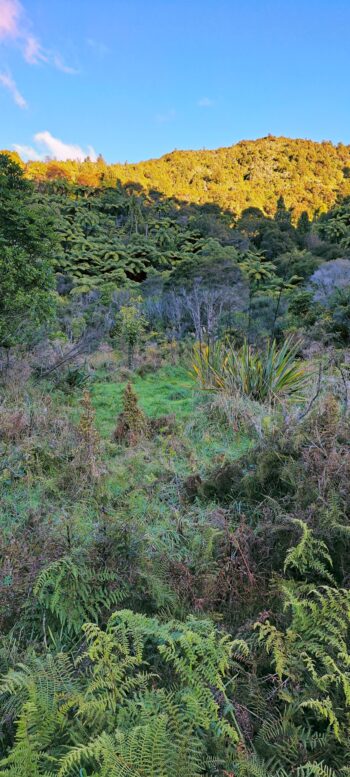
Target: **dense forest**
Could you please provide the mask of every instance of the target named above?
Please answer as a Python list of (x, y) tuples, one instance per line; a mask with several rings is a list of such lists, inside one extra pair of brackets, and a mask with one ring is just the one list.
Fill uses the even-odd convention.
[[(213, 203), (239, 217), (247, 207), (259, 207), (267, 216), (274, 216), (278, 197), (282, 195), (288, 208), (292, 210), (294, 222), (305, 209), (310, 216), (328, 210), (338, 198), (350, 195), (350, 147), (342, 144), (335, 145), (326, 141), (319, 143), (308, 140), (269, 136), (253, 141), (243, 141), (230, 147), (215, 150), (187, 151), (174, 151), (162, 157), (135, 164), (106, 164), (101, 156), (95, 164), (87, 158), (84, 162), (68, 161), (29, 162), (25, 166), (26, 175), (36, 182), (45, 182), (59, 178), (71, 184), (90, 187), (114, 187), (119, 180), (124, 185), (133, 183), (141, 187), (144, 193), (149, 194), (154, 190), (165, 197), (198, 204)], [(23, 164), (17, 154), (13, 154), (19, 163)]]
[(7, 777), (345, 777), (350, 774), (350, 416), (350, 147), (270, 137), (215, 151), (179, 152), (136, 165), (106, 165), (104, 161), (23, 162), (12, 152), (0, 152), (0, 773)]

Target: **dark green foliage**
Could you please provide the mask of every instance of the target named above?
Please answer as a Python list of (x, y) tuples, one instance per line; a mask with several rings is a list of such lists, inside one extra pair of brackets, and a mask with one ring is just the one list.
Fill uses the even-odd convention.
[(336, 206), (321, 217), (318, 226), (318, 233), (323, 239), (330, 243), (336, 243), (345, 249), (349, 247), (350, 211), (350, 201), (348, 197), (343, 203)]
[(297, 223), (297, 229), (301, 236), (304, 236), (310, 232), (310, 230), (311, 226), (309, 217), (307, 211), (303, 211), (300, 216)]
[(240, 280), (241, 274), (237, 262), (239, 255), (237, 249), (232, 246), (222, 246), (217, 239), (210, 238), (194, 253), (185, 258), (179, 263), (174, 268), (167, 279), (165, 285), (166, 289), (174, 289), (191, 288), (195, 280), (200, 278), (204, 287), (208, 286), (219, 285), (220, 281), (228, 285), (233, 285)]
[(54, 308), (52, 260), (53, 244), (52, 218), (47, 209), (36, 205), (33, 194), (32, 185), (24, 179), (22, 169), (3, 152), (0, 157), (0, 347), (7, 348), (18, 343), (25, 343), (30, 340), (35, 329), (50, 318)]
[(304, 330), (313, 335), (315, 339), (319, 339), (328, 344), (333, 344), (337, 346), (348, 346), (350, 334), (350, 285), (336, 287), (322, 300), (315, 301), (313, 292), (305, 289), (298, 291), (291, 296), (288, 313), (288, 318), (293, 327), (304, 327)]
[(314, 323), (317, 316), (317, 308), (313, 300), (313, 292), (306, 290), (301, 290), (296, 293), (291, 300), (289, 307), (289, 313), (295, 317), (298, 322), (303, 323), (306, 319), (308, 323)]
[(349, 344), (350, 340), (350, 285), (344, 288), (340, 288), (335, 290), (328, 301), (328, 305), (322, 312), (323, 322), (321, 318), (320, 324), (323, 325), (325, 332), (337, 343), (345, 346)]
[(65, 391), (69, 392), (75, 389), (85, 387), (89, 380), (89, 375), (87, 371), (84, 367), (69, 367), (66, 369), (61, 371), (55, 376), (55, 380), (57, 387)]

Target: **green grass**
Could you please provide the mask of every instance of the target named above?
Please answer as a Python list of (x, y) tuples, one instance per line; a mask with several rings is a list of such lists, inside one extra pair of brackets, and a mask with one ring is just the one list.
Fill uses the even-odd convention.
[[(149, 417), (158, 417), (164, 415), (175, 414), (178, 420), (185, 420), (193, 413), (198, 399), (195, 385), (189, 376), (185, 368), (177, 366), (169, 366), (142, 377), (136, 375), (132, 381), (133, 386), (139, 399), (140, 406)], [(122, 408), (122, 395), (126, 385), (126, 381), (119, 381), (116, 373), (106, 374), (102, 371), (98, 371), (91, 387), (92, 400), (96, 413), (96, 425), (102, 437), (110, 437), (115, 426), (117, 416)]]
[[(162, 510), (163, 498), (158, 499), (158, 491), (165, 487), (169, 495), (173, 484), (177, 484), (174, 493), (175, 502), (179, 483), (191, 473), (199, 472), (204, 478), (207, 470), (219, 465), (225, 460), (240, 457), (252, 443), (248, 437), (236, 433), (225, 421), (210, 417), (208, 396), (199, 390), (184, 367), (170, 365), (142, 377), (135, 374), (132, 380), (141, 407), (149, 418), (174, 414), (178, 422), (175, 434), (142, 441), (135, 449), (123, 448), (112, 441), (112, 433), (122, 406), (122, 394), (127, 382), (118, 380), (118, 370), (112, 373), (103, 367), (98, 368), (88, 386), (95, 411), (95, 426), (103, 441), (102, 454), (106, 467), (105, 485), (107, 501), (127, 498), (132, 515)], [(87, 503), (81, 506), (68, 502), (60, 484), (61, 471), (55, 466), (49, 470), (46, 466), (42, 475), (27, 476), (20, 443), (14, 446), (10, 458), (11, 470), (4, 470), (0, 500), (0, 528), (6, 531), (26, 521), (30, 513), (42, 510), (53, 524), (60, 520), (62, 509), (66, 509), (73, 522), (85, 524), (85, 530), (79, 529), (81, 538), (93, 531), (95, 507)], [(68, 412), (75, 424), (80, 421), (82, 389), (67, 393), (55, 389), (51, 394), (59, 418), (63, 410)], [(84, 518), (79, 518), (82, 510)]]
[(209, 466), (217, 464), (225, 458), (230, 460), (238, 458), (246, 452), (252, 444), (252, 440), (247, 436), (236, 433), (229, 429), (219, 428), (216, 426), (208, 424), (205, 431), (201, 434), (199, 430), (194, 429), (191, 437), (193, 447), (198, 463), (198, 469), (202, 472)]
[[(168, 366), (142, 377), (135, 375), (132, 382), (138, 397), (140, 406), (149, 417), (174, 414), (179, 422), (180, 436), (191, 455), (187, 455), (182, 451), (167, 454), (158, 446), (156, 458), (172, 458), (172, 466), (178, 475), (186, 475), (196, 467), (202, 472), (209, 466), (215, 465), (224, 457), (231, 459), (239, 457), (252, 443), (248, 437), (238, 434), (224, 424), (219, 425), (208, 418), (207, 396), (201, 392), (185, 368), (180, 366)], [(92, 400), (96, 413), (96, 427), (103, 438), (110, 438), (115, 427), (117, 417), (122, 408), (122, 394), (127, 382), (118, 380), (115, 373), (112, 374), (98, 371), (91, 387)], [(151, 477), (150, 470), (157, 469), (155, 462), (151, 463), (144, 461), (140, 466), (137, 479)]]
[(27, 483), (20, 480), (16, 480), (11, 484), (2, 484), (0, 500), (0, 527), (2, 531), (7, 531), (16, 524), (21, 524), (26, 517), (33, 511), (34, 512), (39, 509), (43, 499), (43, 490), (40, 483), (29, 488)]

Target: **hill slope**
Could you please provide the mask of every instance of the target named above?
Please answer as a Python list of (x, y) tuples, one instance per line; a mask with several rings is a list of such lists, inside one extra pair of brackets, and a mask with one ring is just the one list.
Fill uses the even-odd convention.
[(114, 186), (118, 178), (122, 184), (131, 183), (139, 185), (146, 192), (156, 190), (165, 196), (196, 203), (212, 202), (238, 215), (246, 208), (253, 206), (261, 208), (268, 216), (275, 212), (277, 197), (282, 194), (288, 208), (293, 208), (296, 219), (304, 209), (311, 215), (318, 211), (327, 211), (338, 198), (350, 195), (350, 147), (339, 143), (336, 147), (330, 142), (320, 143), (308, 140), (269, 136), (255, 141), (242, 141), (230, 147), (209, 151), (174, 151), (159, 158), (133, 164), (117, 164), (107, 165), (101, 157), (95, 164), (88, 160), (82, 163), (74, 161), (60, 162), (30, 162), (25, 166), (28, 177), (38, 180), (61, 178), (85, 186)]

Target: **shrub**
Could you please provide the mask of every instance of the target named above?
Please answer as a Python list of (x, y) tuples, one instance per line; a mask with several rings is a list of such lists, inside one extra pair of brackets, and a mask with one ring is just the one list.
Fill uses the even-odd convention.
[(69, 392), (73, 390), (85, 387), (89, 380), (89, 374), (85, 367), (81, 366), (82, 367), (69, 367), (61, 372), (56, 379), (56, 383), (57, 387), (64, 391)]
[(131, 446), (136, 444), (140, 438), (146, 434), (148, 430), (148, 425), (146, 417), (138, 405), (138, 398), (131, 384), (132, 383), (128, 383), (123, 394), (123, 411), (118, 415), (117, 425), (114, 431), (113, 436), (114, 440), (119, 443), (124, 442)]
[(94, 419), (95, 413), (92, 405), (90, 393), (85, 389), (81, 403), (82, 410), (78, 430), (78, 436), (79, 442), (75, 458), (75, 464), (81, 475), (85, 475), (89, 481), (94, 482), (98, 481), (102, 473), (100, 458), (99, 441), (99, 437), (94, 425)]
[(195, 345), (192, 367), (194, 373), (204, 388), (208, 388), (231, 395), (239, 394), (260, 402), (275, 403), (286, 397), (295, 401), (301, 401), (307, 380), (306, 368), (296, 359), (301, 343), (293, 341), (288, 337), (280, 348), (275, 341), (268, 342), (265, 352), (259, 354), (246, 340), (240, 349), (236, 350), (223, 344), (216, 344), (211, 350), (207, 346)]

